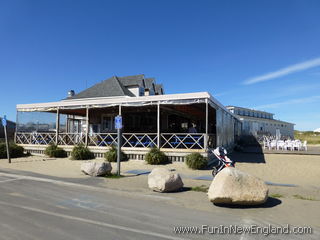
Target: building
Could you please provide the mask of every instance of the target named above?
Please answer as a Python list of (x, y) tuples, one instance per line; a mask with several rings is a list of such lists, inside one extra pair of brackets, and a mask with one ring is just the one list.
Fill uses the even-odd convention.
[(242, 123), (242, 135), (251, 135), (256, 136), (267, 135), (276, 136), (277, 132), (280, 132), (281, 136), (286, 137), (294, 138), (294, 124), (287, 122), (274, 119), (274, 114), (268, 112), (251, 109), (241, 107), (231, 106), (226, 107), (234, 114), (239, 117), (239, 118)]
[(165, 94), (162, 84), (157, 84), (154, 78), (146, 78), (143, 74), (123, 77), (114, 76), (76, 94), (73, 90), (69, 91), (67, 98), (56, 102), (29, 104), (17, 104), (17, 130), (15, 138), (16, 143), (21, 145), (29, 152), (43, 154), (47, 145), (53, 143), (70, 152), (75, 144), (86, 144), (97, 157), (101, 157), (111, 145), (117, 143), (117, 134), (114, 125), (114, 116), (121, 115), (123, 119), (122, 140), (122, 149), (132, 159), (143, 159), (145, 153), (152, 147), (157, 147), (166, 153), (172, 161), (183, 161), (186, 154), (198, 152), (205, 156), (209, 155), (208, 150), (217, 146), (223, 146), (227, 148), (232, 148), (235, 140), (241, 133), (241, 124), (238, 118), (207, 92), (200, 92), (180, 94)]

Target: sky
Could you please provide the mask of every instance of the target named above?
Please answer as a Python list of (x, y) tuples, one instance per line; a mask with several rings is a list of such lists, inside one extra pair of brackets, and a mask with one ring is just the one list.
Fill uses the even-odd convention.
[(0, 0), (0, 116), (6, 114), (7, 118), (16, 121), (16, 104), (57, 101), (66, 97), (69, 90), (73, 89), (78, 92), (114, 75), (120, 76), (144, 74), (148, 77), (155, 77), (158, 83), (163, 83), (166, 94), (208, 91), (223, 104), (253, 108), (274, 113), (276, 118), (296, 124), (294, 129), (303, 130), (313, 130), (320, 127), (320, 0), (264, 0), (258, 1), (241, 0), (207, 0), (111, 0)]

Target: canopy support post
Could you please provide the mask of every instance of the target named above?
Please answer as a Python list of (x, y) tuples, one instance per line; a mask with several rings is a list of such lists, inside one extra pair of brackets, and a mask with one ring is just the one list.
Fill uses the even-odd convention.
[(58, 145), (59, 141), (60, 124), (60, 115), (59, 108), (57, 108), (56, 117), (56, 133), (55, 140), (55, 144)]
[(85, 146), (88, 146), (89, 128), (89, 108), (87, 105), (86, 110), (86, 126), (85, 141)]
[(157, 107), (157, 146), (160, 150), (160, 102), (158, 102)]

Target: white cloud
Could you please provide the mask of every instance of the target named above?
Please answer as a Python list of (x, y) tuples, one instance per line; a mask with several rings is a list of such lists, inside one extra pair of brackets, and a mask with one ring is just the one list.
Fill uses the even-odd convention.
[(315, 102), (319, 100), (320, 100), (320, 95), (318, 96), (313, 96), (305, 98), (300, 98), (292, 99), (285, 101), (269, 104), (252, 107), (255, 109), (266, 109), (277, 108), (286, 105), (298, 104), (307, 103)]
[(247, 79), (247, 80), (243, 82), (243, 84), (248, 85), (260, 82), (267, 81), (293, 73), (300, 71), (307, 70), (307, 69), (315, 67), (320, 66), (320, 58), (316, 58), (311, 60), (292, 65), (286, 67), (273, 72), (267, 73), (266, 74)]

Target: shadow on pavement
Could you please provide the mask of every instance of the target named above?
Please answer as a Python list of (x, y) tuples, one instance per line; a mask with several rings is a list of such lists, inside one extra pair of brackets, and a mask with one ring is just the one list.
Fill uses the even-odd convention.
[(233, 208), (240, 209), (263, 208), (271, 208), (281, 204), (282, 202), (281, 200), (276, 198), (270, 197), (269, 196), (267, 200), (264, 204), (258, 205), (243, 205), (225, 204), (212, 204), (219, 207)]
[(230, 158), (235, 161), (237, 162), (254, 163), (266, 163), (265, 160), (264, 154), (255, 153), (251, 153), (237, 152), (236, 151), (231, 154), (230, 153)]

